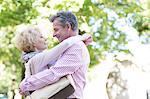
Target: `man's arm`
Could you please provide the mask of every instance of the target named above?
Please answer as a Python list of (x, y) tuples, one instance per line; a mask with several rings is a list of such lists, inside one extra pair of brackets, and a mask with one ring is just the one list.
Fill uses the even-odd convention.
[(58, 60), (54, 66), (53, 66), (49, 69), (43, 71), (34, 75), (29, 78), (28, 78), (21, 83), (20, 87), (21, 91), (26, 92), (24, 91), (29, 91), (38, 89), (43, 87), (49, 84), (51, 84), (57, 81), (58, 80), (62, 77), (68, 74), (72, 74), (83, 65), (82, 56), (82, 51), (81, 47), (77, 44), (74, 45), (65, 51), (61, 58), (59, 59)]

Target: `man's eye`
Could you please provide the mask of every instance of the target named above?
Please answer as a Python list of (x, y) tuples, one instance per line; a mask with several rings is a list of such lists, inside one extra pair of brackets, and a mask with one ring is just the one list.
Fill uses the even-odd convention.
[(59, 30), (58, 29), (54, 29), (55, 32)]

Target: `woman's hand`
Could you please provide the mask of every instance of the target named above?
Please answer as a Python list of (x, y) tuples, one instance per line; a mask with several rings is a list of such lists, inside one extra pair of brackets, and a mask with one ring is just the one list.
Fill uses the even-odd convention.
[(88, 44), (92, 43), (93, 39), (92, 40), (92, 36), (93, 35), (89, 34), (86, 33), (82, 35), (82, 39), (85, 44), (86, 45), (90, 45)]
[(25, 88), (24, 84), (27, 78), (26, 78), (22, 80), (19, 87), (19, 92), (22, 96), (26, 96), (30, 94), (28, 93), (30, 92), (24, 91), (24, 86)]

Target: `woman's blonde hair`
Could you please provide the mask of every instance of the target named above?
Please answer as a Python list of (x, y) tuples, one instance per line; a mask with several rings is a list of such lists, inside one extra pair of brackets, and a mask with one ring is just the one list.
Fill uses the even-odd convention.
[(15, 36), (15, 43), (16, 47), (22, 51), (27, 52), (35, 51), (34, 44), (36, 41), (36, 37), (37, 35), (40, 31), (38, 27), (34, 26), (29, 26), (27, 27), (20, 32), (18, 32)]

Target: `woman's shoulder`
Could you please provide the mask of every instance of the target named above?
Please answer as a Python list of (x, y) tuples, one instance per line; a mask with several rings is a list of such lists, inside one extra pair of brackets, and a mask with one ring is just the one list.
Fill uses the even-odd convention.
[(26, 63), (34, 56), (40, 52), (33, 52), (25, 53), (26, 52), (23, 53), (21, 58), (24, 63)]

